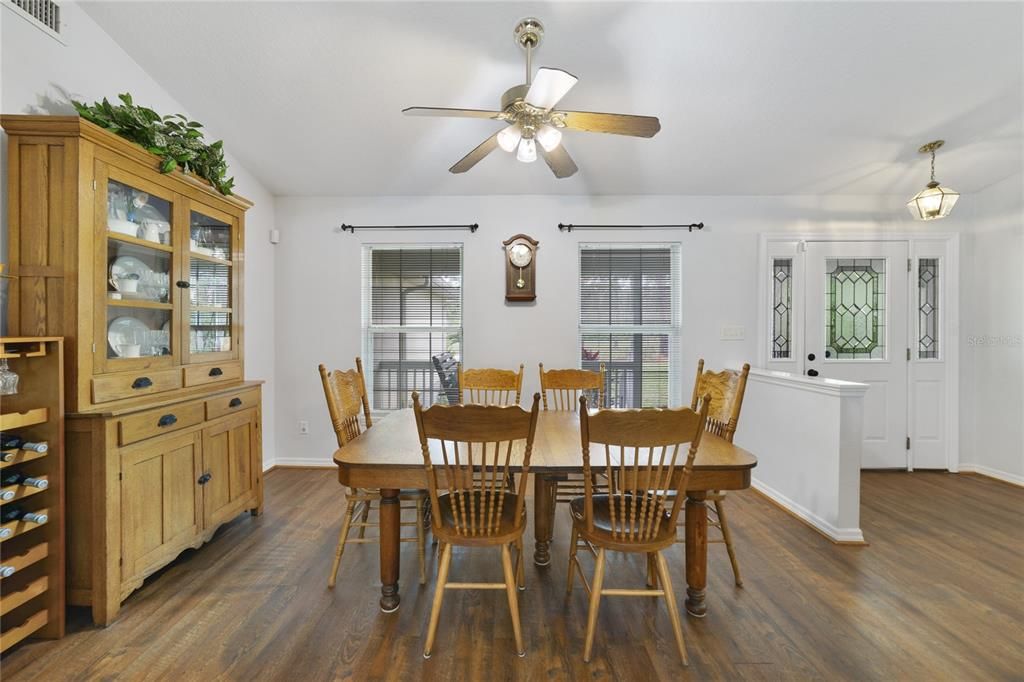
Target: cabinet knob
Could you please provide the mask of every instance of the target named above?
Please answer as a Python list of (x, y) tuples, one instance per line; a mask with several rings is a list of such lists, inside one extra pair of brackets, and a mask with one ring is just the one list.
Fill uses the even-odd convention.
[(229, 403), (229, 407), (237, 407), (242, 405), (242, 401), (240, 398), (236, 397), (231, 399)]
[(200, 485), (204, 485), (209, 482), (212, 477), (211, 473), (206, 472), (197, 479), (197, 483)]
[(169, 426), (175, 424), (177, 421), (177, 417), (173, 414), (167, 414), (160, 417), (158, 421), (158, 426), (163, 427)]
[(175, 283), (177, 287), (182, 289), (186, 289), (190, 288), (190, 281), (180, 280)]
[(223, 370), (218, 367), (214, 367), (209, 370), (208, 376), (213, 377), (219, 376), (223, 375)]
[(131, 387), (134, 389), (139, 389), (151, 387), (153, 383), (151, 379), (147, 377), (139, 377), (132, 383)]

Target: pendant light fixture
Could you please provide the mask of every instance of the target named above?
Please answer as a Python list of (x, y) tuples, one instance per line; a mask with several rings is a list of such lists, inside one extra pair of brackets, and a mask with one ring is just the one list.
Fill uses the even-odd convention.
[(936, 140), (919, 147), (919, 153), (931, 154), (931, 179), (926, 188), (914, 196), (907, 204), (908, 209), (915, 220), (930, 220), (943, 218), (949, 215), (960, 196), (958, 192), (947, 187), (942, 187), (935, 179), (935, 151), (944, 145), (944, 140)]

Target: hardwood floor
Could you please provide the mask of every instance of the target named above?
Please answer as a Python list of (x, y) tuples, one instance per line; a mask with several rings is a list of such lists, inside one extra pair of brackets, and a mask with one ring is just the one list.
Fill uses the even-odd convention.
[[(415, 545), (403, 543), (400, 612), (389, 615), (379, 613), (376, 546), (352, 546), (345, 554), (336, 590), (325, 589), (343, 506), (339, 487), (332, 470), (277, 470), (266, 476), (266, 515), (254, 520), (245, 515), (226, 525), (207, 547), (183, 555), (126, 601), (117, 621), (105, 630), (91, 627), (86, 610), (73, 608), (65, 640), (25, 644), (0, 660), (4, 681), (92, 679), (261, 680), (386, 679), (781, 679), (1020, 680), (1024, 669), (1024, 490), (982, 477), (931, 473), (864, 473), (861, 522), (870, 547), (837, 547), (752, 491), (729, 495), (730, 518), (746, 588), (735, 588), (724, 546), (710, 548), (708, 617), (683, 619), (691, 667), (681, 668), (666, 610), (658, 600), (604, 598), (592, 663), (582, 663), (587, 598), (579, 588), (569, 599), (564, 596), (569, 525), (564, 507), (559, 507), (552, 566), (542, 570), (527, 561), (527, 589), (520, 602), (527, 656), (516, 658), (505, 593), (456, 591), (447, 595), (432, 659), (420, 656), (434, 582), (419, 587)], [(502, 575), (499, 553), (455, 549), (453, 580), (497, 580)], [(643, 586), (645, 562), (616, 556), (608, 563), (608, 586)], [(684, 594), (682, 546), (674, 547), (669, 557), (678, 597)], [(427, 567), (436, 572), (435, 555)]]

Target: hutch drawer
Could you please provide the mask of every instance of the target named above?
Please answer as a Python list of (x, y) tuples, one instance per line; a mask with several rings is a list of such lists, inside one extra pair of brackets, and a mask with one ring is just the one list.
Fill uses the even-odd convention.
[(260, 390), (248, 390), (235, 393), (231, 393), (219, 396), (206, 400), (206, 420), (212, 420), (227, 414), (240, 412), (260, 405)]
[(185, 387), (192, 387), (227, 381), (239, 381), (242, 377), (241, 363), (236, 362), (193, 366), (188, 366), (183, 369)]
[(132, 372), (96, 377), (92, 379), (93, 403), (102, 403), (127, 398), (138, 397), (182, 388), (182, 379), (181, 372), (176, 368), (167, 370)]
[(138, 413), (121, 419), (119, 423), (119, 439), (120, 445), (126, 445), (198, 424), (204, 420), (204, 407), (202, 401), (195, 401), (172, 405)]

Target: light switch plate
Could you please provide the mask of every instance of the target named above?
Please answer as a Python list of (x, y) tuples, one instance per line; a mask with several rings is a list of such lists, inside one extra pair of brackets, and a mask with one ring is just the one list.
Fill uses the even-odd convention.
[(745, 340), (745, 327), (738, 325), (726, 325), (721, 328), (721, 340)]

